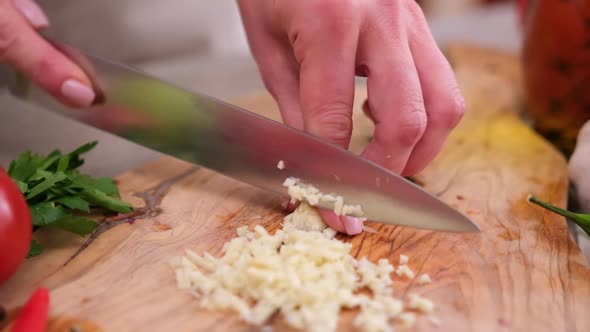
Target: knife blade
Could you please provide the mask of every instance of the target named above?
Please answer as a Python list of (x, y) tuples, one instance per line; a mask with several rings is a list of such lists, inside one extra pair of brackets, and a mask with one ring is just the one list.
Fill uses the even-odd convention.
[[(288, 197), (284, 181), (290, 176), (319, 189), (322, 193), (333, 193), (343, 196), (348, 204), (357, 204), (362, 207), (365, 217), (370, 221), (441, 231), (468, 232), (480, 231), (477, 225), (465, 216), (418, 186), (402, 177), (349, 151), (333, 145), (307, 133), (203, 94), (189, 91), (153, 77), (137, 69), (89, 54), (65, 44), (51, 40), (53, 44), (81, 66), (91, 79), (98, 96), (94, 105), (81, 110), (68, 107), (57, 101), (26, 78), (15, 72), (15, 78), (9, 89), (14, 96), (65, 116), (154, 150), (201, 166), (236, 180)], [(334, 209), (334, 203), (322, 201), (318, 206), (329, 209)], [(286, 168), (280, 170), (276, 165), (282, 160)]]

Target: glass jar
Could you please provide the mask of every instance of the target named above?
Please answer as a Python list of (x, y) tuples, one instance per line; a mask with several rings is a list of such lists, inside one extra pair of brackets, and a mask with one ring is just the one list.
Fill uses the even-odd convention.
[(536, 130), (569, 157), (573, 151), (578, 131), (585, 122), (590, 119), (590, 0), (528, 0), (524, 17), (522, 59), (525, 88), (526, 108)]

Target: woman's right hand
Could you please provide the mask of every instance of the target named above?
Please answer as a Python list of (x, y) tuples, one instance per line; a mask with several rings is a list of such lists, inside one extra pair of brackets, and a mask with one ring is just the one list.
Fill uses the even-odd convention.
[(0, 62), (11, 66), (25, 75), (38, 85), (64, 104), (74, 107), (80, 107), (89, 106), (96, 97), (88, 78), (81, 69), (42, 37), (38, 31), (49, 26), (48, 19), (39, 6), (32, 0), (0, 0)]

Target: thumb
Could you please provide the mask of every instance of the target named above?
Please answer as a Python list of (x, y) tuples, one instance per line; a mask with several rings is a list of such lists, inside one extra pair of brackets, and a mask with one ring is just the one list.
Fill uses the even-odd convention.
[(18, 12), (11, 0), (0, 0), (0, 62), (10, 65), (21, 72), (46, 91), (65, 104), (75, 107), (88, 106), (93, 102), (95, 95), (88, 78), (81, 69), (52, 46), (38, 34), (31, 24), (37, 25), (35, 17), (40, 12), (32, 12), (30, 4), (23, 7), (23, 1), (19, 2)]

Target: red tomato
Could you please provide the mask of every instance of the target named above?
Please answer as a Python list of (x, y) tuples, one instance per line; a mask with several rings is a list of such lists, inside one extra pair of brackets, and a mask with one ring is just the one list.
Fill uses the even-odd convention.
[(26, 256), (28, 252), (32, 237), (32, 218), (26, 200), (16, 185), (4, 170), (0, 166), (0, 285), (10, 278), (16, 271)]

